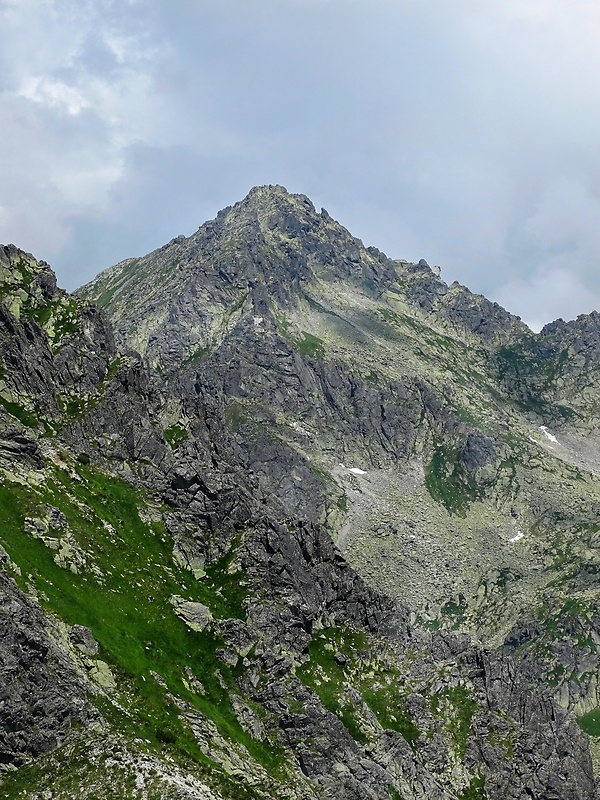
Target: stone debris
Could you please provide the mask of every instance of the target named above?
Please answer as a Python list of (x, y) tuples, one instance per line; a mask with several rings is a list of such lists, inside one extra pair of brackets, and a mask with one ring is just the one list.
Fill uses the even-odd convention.
[(209, 608), (201, 603), (197, 602), (187, 601), (181, 597), (176, 595), (171, 597), (171, 603), (175, 609), (175, 613), (193, 630), (202, 631), (206, 629), (211, 625), (213, 617)]

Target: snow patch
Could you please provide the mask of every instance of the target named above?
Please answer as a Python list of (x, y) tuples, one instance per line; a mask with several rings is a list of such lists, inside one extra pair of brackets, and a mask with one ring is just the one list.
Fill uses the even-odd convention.
[(538, 429), (545, 435), (548, 440), (554, 443), (558, 443), (558, 441), (555, 435), (550, 432), (547, 428), (547, 427), (542, 425)]
[(359, 468), (353, 467), (355, 468), (348, 468), (348, 471), (353, 474), (358, 475), (363, 475), (367, 474), (367, 472)]
[(517, 532), (515, 536), (509, 540), (512, 543), (516, 542), (524, 538), (524, 532), (517, 528)]

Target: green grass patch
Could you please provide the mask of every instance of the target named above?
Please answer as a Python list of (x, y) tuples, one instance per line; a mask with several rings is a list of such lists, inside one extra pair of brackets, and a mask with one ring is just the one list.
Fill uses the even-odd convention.
[(192, 364), (198, 363), (202, 361), (210, 354), (211, 350), (209, 346), (203, 346), (196, 349), (181, 362), (181, 368), (185, 367)]
[(463, 594), (459, 594), (457, 601), (452, 600), (445, 603), (441, 608), (441, 616), (452, 620), (455, 625), (459, 625), (464, 618), (468, 606), (467, 601)]
[(38, 417), (33, 414), (21, 405), (17, 403), (9, 401), (0, 396), (0, 405), (12, 416), (16, 418), (27, 427), (34, 428), (38, 427), (39, 421)]
[(277, 326), (280, 332), (284, 338), (287, 338), (292, 324), (290, 320), (286, 317), (284, 315), (276, 314), (276, 318)]
[(469, 786), (462, 790), (462, 791), (458, 796), (458, 800), (485, 800), (488, 796), (485, 787), (485, 778), (481, 776), (476, 776), (471, 779)]
[(19, 315), (24, 319), (33, 319), (44, 329), (48, 337), (51, 347), (55, 350), (61, 347), (63, 339), (68, 338), (80, 330), (82, 303), (78, 298), (59, 295), (56, 299), (40, 302), (37, 298), (30, 296), (23, 302)]
[(579, 726), (584, 732), (593, 737), (600, 737), (600, 708), (597, 708), (585, 714), (577, 717), (577, 722)]
[(477, 704), (470, 694), (467, 688), (463, 686), (447, 688), (431, 697), (429, 703), (431, 712), (443, 719), (446, 727), (456, 745), (458, 754), (462, 760), (465, 754), (467, 739), (471, 731), (472, 720), (478, 708)]
[(188, 439), (188, 433), (186, 429), (181, 426), (175, 424), (165, 429), (164, 434), (165, 439), (172, 449), (176, 449), (184, 442)]
[(32, 284), (39, 269), (35, 264), (30, 262), (21, 257), (10, 264), (9, 270), (13, 272), (12, 278), (0, 284), (0, 299), (4, 299), (7, 295), (11, 295), (20, 289), (27, 289)]
[(105, 309), (109, 307), (116, 293), (126, 283), (128, 278), (132, 277), (136, 273), (138, 265), (140, 259), (133, 258), (123, 266), (115, 279), (113, 273), (99, 286), (100, 294), (94, 301), (100, 308)]
[(577, 647), (589, 647), (594, 648), (594, 643), (591, 637), (592, 620), (596, 612), (593, 606), (576, 597), (572, 597), (561, 604), (543, 602), (536, 609), (535, 616), (541, 623), (544, 633), (543, 637), (535, 639), (532, 644), (533, 648), (542, 655), (547, 653), (551, 640), (563, 637), (566, 633), (573, 638)]
[(311, 356), (317, 358), (324, 358), (325, 353), (323, 340), (316, 336), (305, 331), (302, 331), (303, 339), (296, 341), (296, 346), (299, 352), (303, 355)]
[[(361, 729), (353, 706), (345, 701), (343, 696), (352, 672), (352, 665), (358, 652), (365, 649), (367, 644), (366, 634), (346, 628), (339, 627), (327, 629), (316, 634), (308, 647), (310, 659), (297, 670), (297, 674), (301, 681), (316, 692), (325, 708), (339, 718), (355, 741), (365, 744), (369, 741)], [(335, 658), (336, 653), (342, 653), (347, 660), (347, 664), (340, 664)]]
[(400, 687), (397, 675), (394, 675), (391, 683), (381, 684), (381, 675), (378, 675), (376, 681), (363, 682), (361, 691), (365, 701), (383, 728), (400, 733), (413, 749), (421, 734), (406, 706), (406, 702)]
[(404, 800), (403, 796), (392, 786), (391, 786), (389, 787), (388, 788), (388, 793), (391, 800)]
[[(78, 480), (71, 471), (56, 469), (46, 488), (38, 492), (15, 484), (0, 484), (0, 515), (3, 521), (0, 540), (12, 559), (35, 584), (44, 606), (69, 623), (89, 626), (100, 645), (100, 657), (108, 662), (118, 679), (122, 712), (115, 707), (112, 722), (127, 735), (148, 739), (157, 750), (165, 749), (201, 763), (204, 758), (188, 728), (181, 723), (177, 709), (169, 700), (169, 693), (179, 696), (214, 722), (223, 736), (244, 745), (252, 756), (272, 775), (279, 775), (284, 758), (279, 748), (254, 740), (240, 727), (229, 699), (230, 690), (240, 692), (238, 681), (242, 668), (229, 666), (219, 659), (216, 651), (225, 644), (210, 631), (193, 632), (176, 616), (169, 600), (174, 594), (207, 605), (215, 617), (244, 617), (244, 603), (247, 593), (242, 574), (230, 571), (234, 552), (207, 566), (205, 579), (198, 581), (187, 571), (173, 565), (171, 540), (161, 523), (144, 523), (139, 512), (146, 502), (143, 494), (127, 483), (77, 463)], [(43, 516), (45, 502), (63, 511), (88, 564), (77, 575), (53, 562), (54, 551), (23, 531), (24, 516)], [(196, 693), (186, 685), (186, 666), (201, 682), (205, 693)], [(153, 670), (165, 680), (166, 688), (150, 675)], [(60, 530), (50, 534), (59, 537)]]
[(414, 722), (406, 706), (406, 697), (397, 671), (389, 668), (383, 662), (378, 666), (369, 664), (369, 678), (364, 678), (365, 666), (363, 657), (368, 655), (368, 638), (366, 633), (341, 626), (324, 630), (315, 635), (309, 647), (310, 660), (297, 669), (298, 677), (317, 693), (323, 705), (341, 720), (355, 741), (364, 744), (369, 740), (360, 725), (360, 719), (355, 707), (346, 700), (346, 690), (352, 686), (360, 692), (366, 705), (375, 716), (382, 728), (399, 732), (413, 748), (420, 735), (420, 731)]
[(432, 499), (443, 504), (450, 513), (458, 516), (465, 517), (470, 504), (480, 498), (482, 494), (480, 487), (476, 484), (472, 477), (466, 474), (460, 467), (458, 450), (445, 445), (439, 444), (435, 448), (432, 458), (425, 471), (425, 485)]
[(21, 317), (27, 319), (34, 319), (39, 323), (41, 327), (45, 327), (51, 318), (53, 311), (53, 303), (51, 301), (45, 305), (37, 306), (27, 302), (21, 309)]
[(124, 357), (117, 357), (110, 363), (108, 367), (107, 372), (104, 378), (104, 382), (107, 383), (115, 378), (120, 368), (125, 361)]
[(81, 316), (81, 302), (73, 297), (67, 304), (60, 303), (56, 308), (56, 314), (53, 323), (53, 329), (52, 342), (55, 347), (61, 344), (62, 340), (71, 336), (80, 330)]
[(119, 287), (119, 284), (111, 286), (107, 286), (101, 293), (94, 301), (99, 308), (103, 309), (107, 309), (110, 305), (115, 294)]
[(91, 407), (94, 398), (86, 398), (75, 395), (70, 395), (65, 397), (58, 397), (57, 400), (59, 406), (70, 422), (79, 418)]

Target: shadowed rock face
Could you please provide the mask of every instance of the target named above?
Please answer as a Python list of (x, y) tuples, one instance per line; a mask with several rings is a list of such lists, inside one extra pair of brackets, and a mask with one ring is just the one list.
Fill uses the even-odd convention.
[[(473, 507), (524, 515), (525, 502), (515, 488), (507, 430), (529, 430), (495, 382), (494, 348), (523, 332), (517, 319), (456, 287), (445, 287), (426, 266), (394, 262), (357, 241), (305, 198), (264, 186), (191, 237), (104, 273), (83, 293), (98, 296), (119, 326), (117, 351), (104, 315), (53, 288), (30, 302), (34, 315), (4, 306), (0, 339), (5, 394), (1, 497), (20, 511), (6, 515), (4, 571), (22, 579), (29, 634), (9, 612), (2, 618), (5, 674), (24, 658), (23, 686), (44, 684), (43, 728), (28, 714), (26, 695), (11, 688), (8, 722), (21, 713), (22, 733), (5, 741), (13, 765), (49, 749), (44, 770), (17, 773), (31, 798), (49, 789), (65, 800), (86, 790), (109, 796), (90, 758), (122, 753), (123, 797), (134, 797), (130, 777), (143, 781), (150, 797), (443, 799), (485, 798), (591, 800), (595, 790), (587, 739), (572, 716), (538, 686), (536, 670), (472, 644), (469, 636), (415, 624), (414, 585), (438, 566), (425, 558), (417, 532), (435, 510), (454, 527), (452, 547), (461, 555), (461, 524), (471, 525)], [(370, 513), (377, 518), (378, 540), (396, 541), (406, 526), (412, 544), (400, 548), (423, 557), (423, 570), (408, 581), (398, 569), (393, 599), (351, 565), (333, 541), (345, 519), (357, 519), (358, 531)], [(414, 516), (398, 514), (410, 474), (423, 501)], [(63, 620), (63, 633), (48, 645), (44, 612), (37, 602)], [(102, 746), (93, 737), (87, 693), (102, 710)], [(30, 273), (47, 269), (14, 249), (10, 269), (26, 257)], [(81, 740), (76, 783), (68, 782), (72, 751)], [(388, 555), (367, 556), (380, 572)], [(497, 611), (492, 590), (481, 607)], [(152, 369), (125, 345), (143, 350)], [(485, 425), (475, 416), (489, 402)], [(4, 297), (20, 292), (16, 277)], [(179, 781), (169, 784), (159, 765)]]

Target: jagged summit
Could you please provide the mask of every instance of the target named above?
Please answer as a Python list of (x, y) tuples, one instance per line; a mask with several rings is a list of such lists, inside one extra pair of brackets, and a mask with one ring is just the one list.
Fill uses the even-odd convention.
[(325, 211), (317, 212), (307, 196), (289, 193), (282, 186), (263, 186), (252, 189), (244, 200), (220, 212), (214, 220), (205, 223), (191, 237), (179, 237), (142, 258), (128, 259), (101, 273), (77, 293), (108, 309), (123, 342), (145, 355), (156, 368), (169, 372), (201, 350), (210, 350), (239, 309), (251, 316), (276, 316), (323, 293), (359, 293), (372, 302), (389, 302), (390, 296), (409, 313), (459, 337), (471, 336), (490, 344), (528, 331), (521, 320), (456, 283), (450, 287), (422, 261), (417, 264), (390, 259), (374, 247), (366, 247)]
[(46, 262), (37, 260), (29, 253), (24, 252), (13, 244), (0, 245), (0, 298), (18, 317), (22, 308), (27, 309), (43, 306), (57, 296), (61, 292), (57, 288), (55, 275)]
[[(289, 193), (283, 186), (277, 185), (254, 186), (244, 199), (219, 211), (212, 225), (213, 231), (219, 222), (227, 232), (237, 234), (243, 231), (252, 232), (255, 236), (258, 231), (265, 233), (276, 230), (293, 232), (298, 230), (311, 231), (319, 227), (320, 217), (311, 201), (305, 195)], [(200, 225), (199, 232), (206, 226), (212, 226), (210, 222)]]
[(389, 288), (397, 279), (397, 271), (393, 262), (374, 249), (368, 250), (325, 212), (318, 214), (307, 197), (291, 194), (279, 186), (254, 188), (243, 201), (222, 211), (190, 237), (180, 237), (143, 258), (126, 260), (105, 271), (79, 291), (80, 295), (93, 300), (109, 310), (124, 341), (147, 356), (155, 366), (165, 368), (167, 360), (172, 364), (180, 363), (202, 347), (207, 348), (231, 315), (231, 308), (244, 308), (250, 313), (265, 314), (267, 307), (279, 308), (296, 305), (302, 298), (307, 285), (320, 281), (346, 281), (367, 291), (376, 292)]
[(275, 207), (283, 208), (304, 207), (308, 212), (317, 213), (312, 201), (305, 194), (289, 192), (284, 186), (277, 184), (267, 184), (254, 186), (241, 201), (220, 211), (217, 216), (227, 215), (231, 211), (238, 213), (252, 209), (264, 213)]

